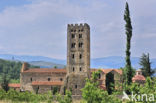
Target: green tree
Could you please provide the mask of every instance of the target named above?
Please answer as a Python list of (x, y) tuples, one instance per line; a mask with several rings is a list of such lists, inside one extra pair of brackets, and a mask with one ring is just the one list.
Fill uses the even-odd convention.
[(99, 87), (98, 78), (101, 71), (96, 71), (98, 72), (93, 72), (91, 78), (92, 79), (88, 79), (87, 77), (85, 86), (82, 90), (82, 96), (84, 100), (88, 103), (110, 103), (114, 102), (117, 103), (121, 103), (120, 99), (119, 101), (115, 96), (109, 96), (107, 92), (108, 91), (101, 90)]
[(131, 52), (130, 53), (131, 44), (132, 32), (132, 28), (130, 14), (128, 3), (126, 2), (125, 12), (124, 17), (125, 22), (126, 22), (125, 26), (127, 39), (126, 50), (126, 63), (125, 68), (126, 70), (125, 71), (126, 75), (125, 73), (126, 77), (126, 85), (127, 83), (129, 86), (132, 81), (132, 76), (133, 78), (132, 71), (131, 62), (130, 58)]
[(7, 92), (9, 89), (9, 85), (8, 87), (9, 81), (9, 79), (6, 74), (3, 74), (1, 83), (1, 87)]
[(82, 96), (84, 100), (86, 100), (87, 103), (101, 103), (102, 99), (101, 93), (102, 94), (101, 90), (98, 88), (98, 84), (99, 84), (97, 80), (99, 75), (100, 71), (96, 72), (93, 72), (91, 78), (92, 79), (88, 79), (87, 77), (85, 86), (82, 90)]
[(65, 93), (64, 98), (61, 94), (57, 94), (56, 96), (56, 100), (60, 103), (72, 103), (72, 95), (71, 91), (66, 90), (66, 95)]
[(54, 66), (55, 69), (57, 69), (57, 66)]
[(150, 76), (151, 77), (155, 72), (155, 71), (151, 69), (151, 64), (149, 56), (149, 52), (148, 54), (144, 54), (144, 52), (142, 56), (140, 59), (140, 63), (138, 63), (142, 66), (141, 69), (142, 71), (144, 76), (146, 77)]

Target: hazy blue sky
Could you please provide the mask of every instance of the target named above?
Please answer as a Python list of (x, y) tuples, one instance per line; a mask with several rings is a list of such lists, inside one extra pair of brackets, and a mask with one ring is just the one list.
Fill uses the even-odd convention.
[[(0, 0), (0, 54), (7, 54), (30, 55), (37, 55), (51, 57), (61, 59), (66, 59), (66, 42), (67, 34), (66, 32), (68, 23), (89, 23), (91, 30), (91, 57), (94, 58), (112, 56), (125, 56), (125, 49), (126, 37), (124, 27), (125, 21), (124, 23), (123, 17), (125, 5), (125, 0)], [(132, 22), (133, 29), (132, 46), (131, 51), (133, 56), (140, 57), (143, 52), (149, 52), (152, 58), (156, 57), (156, 0), (127, 0), (129, 3)]]

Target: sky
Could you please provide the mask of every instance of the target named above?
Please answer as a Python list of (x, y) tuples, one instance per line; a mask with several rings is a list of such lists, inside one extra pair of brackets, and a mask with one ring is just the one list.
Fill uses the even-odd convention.
[[(91, 31), (91, 58), (98, 58), (112, 56), (125, 56), (126, 43), (125, 26), (124, 28), (125, 22), (123, 18), (126, 0), (4, 0), (0, 0), (0, 54), (12, 54), (21, 55), (44, 56), (59, 59), (66, 59), (67, 49), (67, 24), (84, 23), (89, 23)], [(131, 56), (136, 57), (140, 57), (144, 53), (149, 53), (151, 58), (156, 58), (156, 12), (156, 0), (127, 0), (129, 4), (130, 12), (132, 23), (133, 29), (133, 33), (131, 45)]]

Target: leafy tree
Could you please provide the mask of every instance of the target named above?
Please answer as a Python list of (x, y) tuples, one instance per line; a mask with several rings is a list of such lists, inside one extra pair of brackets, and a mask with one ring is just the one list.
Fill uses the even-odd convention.
[(55, 69), (57, 69), (57, 66), (54, 66)]
[(1, 87), (7, 92), (9, 89), (9, 85), (8, 87), (9, 81), (9, 79), (6, 74), (3, 74), (1, 83)]
[(132, 32), (132, 28), (130, 14), (128, 3), (126, 2), (125, 12), (124, 17), (125, 22), (126, 22), (125, 26), (127, 39), (126, 50), (126, 66), (125, 67), (126, 71), (125, 69), (126, 77), (126, 84), (130, 85), (130, 84), (132, 81), (132, 76), (133, 78), (132, 71), (131, 62), (130, 57), (131, 53), (130, 50), (131, 44)]
[(142, 66), (141, 69), (142, 71), (144, 76), (146, 77), (150, 76), (151, 77), (155, 72), (155, 71), (151, 69), (151, 64), (149, 56), (149, 52), (148, 54), (144, 54), (144, 52), (142, 56), (140, 59), (140, 63), (138, 63)]
[(99, 88), (99, 84), (97, 80), (98, 80), (99, 73), (102, 71), (96, 71), (98, 72), (93, 72), (91, 78), (92, 79), (88, 79), (87, 77), (85, 86), (82, 90), (82, 95), (83, 99), (87, 102), (85, 103), (110, 103), (114, 102), (117, 103), (121, 103), (121, 101), (116, 98), (114, 97), (116, 96), (109, 96), (107, 92), (107, 91), (102, 90)]
[(65, 93), (64, 98), (61, 94), (57, 94), (56, 96), (56, 100), (60, 103), (72, 103), (72, 93), (70, 91), (66, 90), (66, 95)]
[[(18, 82), (20, 78), (20, 72), (22, 65), (22, 63), (21, 62), (11, 61), (4, 60), (0, 59), (0, 79), (1, 79), (3, 74), (6, 74), (8, 78), (9, 77), (11, 80), (11, 82)], [(33, 66), (29, 64), (28, 66), (31, 68), (40, 68), (37, 66)]]
[(11, 89), (6, 93), (3, 89), (0, 89), (0, 100), (6, 100), (4, 101), (8, 100), (9, 102), (9, 100), (14, 103), (24, 103), (22, 102), (26, 103), (24, 102), (29, 103), (40, 103), (44, 102), (53, 103), (52, 101), (53, 99), (50, 92), (46, 94), (34, 94), (30, 92), (26, 91), (27, 92), (19, 92), (15, 90)]

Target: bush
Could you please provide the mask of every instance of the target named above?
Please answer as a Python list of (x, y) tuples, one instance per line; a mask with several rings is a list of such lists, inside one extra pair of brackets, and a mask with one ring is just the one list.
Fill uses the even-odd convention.
[(97, 82), (98, 76), (100, 72), (101, 71), (96, 71), (98, 72), (93, 72), (91, 77), (93, 78), (89, 79), (87, 77), (85, 86), (82, 90), (82, 95), (83, 99), (87, 102), (85, 103), (122, 103), (122, 101), (121, 101), (114, 96), (112, 96), (108, 95), (108, 92), (100, 89), (99, 87), (98, 89), (98, 85), (99, 83)]
[(66, 90), (66, 94), (63, 96), (60, 94), (56, 94), (56, 100), (60, 103), (72, 103), (72, 93), (70, 91)]
[(7, 92), (5, 92), (2, 88), (0, 91), (0, 100), (10, 100), (14, 102), (24, 102), (33, 103), (31, 102), (36, 103), (38, 103), (44, 101), (44, 102), (47, 101), (49, 103), (53, 102), (52, 101), (52, 97), (51, 93), (43, 94), (34, 94), (30, 92), (26, 91), (27, 92), (19, 92), (12, 89), (11, 89)]

